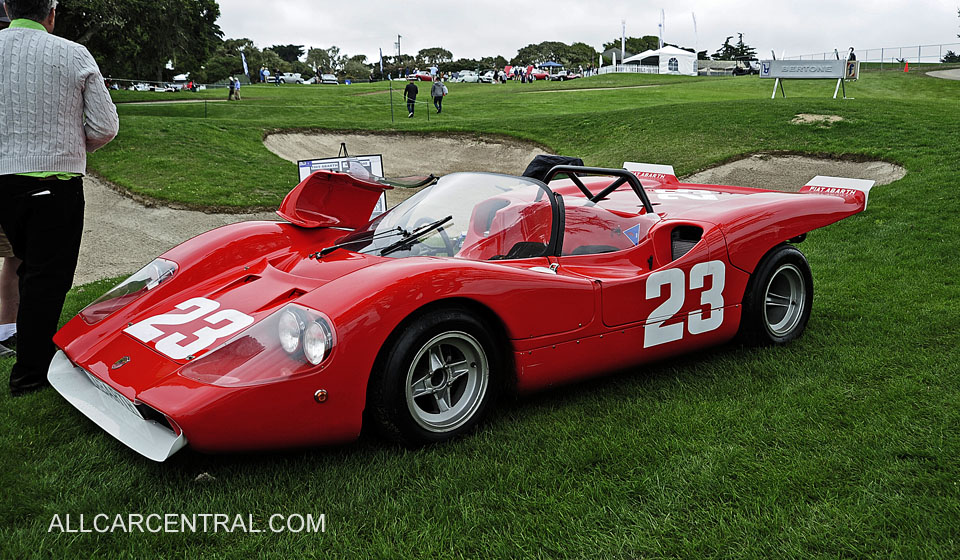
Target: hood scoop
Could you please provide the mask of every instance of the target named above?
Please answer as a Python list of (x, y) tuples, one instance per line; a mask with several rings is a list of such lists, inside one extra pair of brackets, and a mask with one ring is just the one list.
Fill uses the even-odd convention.
[(251, 283), (260, 279), (259, 275), (250, 274), (242, 277), (222, 287), (211, 294), (210, 297), (216, 298), (218, 296), (235, 289), (243, 285)]
[(256, 310), (255, 313), (258, 313), (274, 309), (289, 301), (295, 300), (306, 294), (307, 292), (299, 288), (294, 288), (287, 291), (266, 303)]

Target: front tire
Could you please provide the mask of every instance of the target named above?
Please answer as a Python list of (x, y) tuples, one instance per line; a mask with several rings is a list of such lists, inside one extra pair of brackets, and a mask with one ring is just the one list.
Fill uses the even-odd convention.
[(495, 338), (486, 323), (462, 309), (444, 309), (426, 313), (407, 325), (393, 342), (388, 352), (371, 378), (370, 409), (378, 430), (387, 438), (407, 446), (416, 446), (453, 439), (471, 430), (480, 422), (498, 393), (501, 363)]
[(778, 345), (787, 343), (799, 337), (805, 329), (811, 313), (813, 297), (813, 283), (810, 268), (804, 255), (792, 245), (783, 244), (776, 247), (763, 257), (749, 280), (743, 303), (743, 312), (738, 336), (741, 342), (751, 345)]

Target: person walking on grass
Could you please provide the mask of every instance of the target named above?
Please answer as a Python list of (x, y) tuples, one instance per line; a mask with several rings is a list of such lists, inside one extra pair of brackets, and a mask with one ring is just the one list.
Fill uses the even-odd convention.
[(19, 396), (48, 386), (47, 373), (56, 350), (53, 341), (67, 293), (73, 282), (83, 229), (84, 196), (82, 176), (86, 170), (86, 155), (109, 143), (118, 133), (119, 118), (96, 61), (84, 46), (53, 35), (57, 0), (4, 0), (4, 9), (12, 21), (9, 28), (0, 30), (0, 68), (17, 69), (0, 77), (0, 201), (0, 226), (7, 236), (15, 256), (23, 261), (17, 269), (20, 301), (17, 317), (17, 360), (10, 373), (10, 394)]
[(234, 84), (235, 84), (234, 91), (234, 98), (237, 102), (241, 100), (240, 91), (241, 84), (239, 78), (236, 78)]
[(437, 76), (431, 87), (431, 95), (433, 99), (437, 114), (442, 113), (442, 102), (446, 87), (442, 82), (440, 76)]
[(235, 84), (233, 76), (231, 76), (227, 79), (229, 80), (228, 87), (228, 96), (227, 100), (230, 101), (234, 99), (235, 95)]
[(414, 115), (415, 105), (415, 101), (418, 94), (418, 88), (413, 81), (409, 81), (404, 90), (403, 95), (406, 101), (409, 114), (407, 118), (412, 118)]

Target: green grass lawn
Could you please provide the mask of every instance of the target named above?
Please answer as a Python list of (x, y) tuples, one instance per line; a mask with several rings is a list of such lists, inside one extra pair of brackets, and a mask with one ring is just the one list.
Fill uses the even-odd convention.
[[(749, 77), (701, 79), (648, 76), (614, 76), (560, 83), (490, 85), (450, 84), (443, 114), (391, 121), (387, 85), (244, 87), (241, 103), (121, 105), (121, 136), (90, 159), (91, 169), (136, 193), (190, 205), (275, 206), (292, 185), (294, 167), (262, 148), (261, 137), (274, 128), (496, 133), (534, 140), (561, 154), (581, 156), (587, 165), (617, 166), (625, 160), (673, 164), (681, 175), (758, 149), (880, 158), (906, 166), (906, 178), (872, 190), (868, 211), (811, 234), (801, 246), (814, 270), (816, 297), (805, 336), (784, 348), (752, 349), (730, 346), (503, 403), (476, 435), (416, 452), (397, 448), (369, 436), (342, 447), (253, 455), (205, 456), (186, 450), (164, 464), (151, 463), (116, 442), (50, 391), (16, 399), (0, 395), (0, 486), (0, 558), (133, 557), (505, 558), (792, 557), (956, 558), (960, 553), (960, 272), (960, 156), (960, 83), (910, 73), (868, 71), (846, 91), (854, 100), (832, 100), (833, 83), (787, 82), (787, 98), (771, 100), (772, 82)], [(326, 515), (326, 533), (48, 534), (52, 516), (99, 514), (158, 513), (253, 515), (261, 529), (273, 513)], [(73, 290), (63, 320), (110, 286), (105, 281)], [(798, 113), (836, 114), (846, 119), (829, 127), (787, 124)], [(163, 98), (165, 94), (119, 93), (117, 101)], [(13, 360), (0, 360), (0, 373), (7, 376)], [(398, 117), (404, 117), (397, 90), (393, 94)], [(198, 97), (225, 98), (215, 91)]]

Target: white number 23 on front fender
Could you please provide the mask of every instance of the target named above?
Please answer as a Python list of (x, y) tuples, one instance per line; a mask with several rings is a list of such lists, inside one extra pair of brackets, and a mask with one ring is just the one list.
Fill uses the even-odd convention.
[[(723, 323), (723, 291), (725, 283), (725, 264), (721, 261), (716, 260), (696, 264), (691, 268), (689, 278), (689, 289), (694, 297), (698, 291), (700, 308), (687, 315), (686, 321), (664, 325), (681, 311), (687, 296), (685, 272), (681, 269), (669, 269), (652, 273), (646, 282), (646, 300), (661, 298), (665, 287), (669, 292), (668, 299), (650, 313), (644, 326), (644, 348), (681, 340), (686, 332), (692, 335), (701, 334), (717, 329)], [(704, 291), (709, 276), (712, 280), (710, 287)]]
[[(220, 340), (236, 333), (253, 323), (254, 318), (234, 309), (219, 310), (220, 302), (198, 297), (176, 304), (176, 308), (187, 313), (169, 313), (153, 316), (128, 327), (123, 331), (143, 342), (148, 343), (162, 336), (154, 345), (157, 351), (174, 359), (183, 359), (211, 346)], [(167, 334), (156, 325), (175, 326), (188, 324), (201, 318), (211, 326), (205, 326), (189, 334), (174, 332)], [(195, 339), (190, 342), (181, 344), (191, 336)]]

